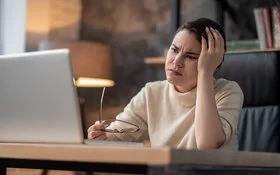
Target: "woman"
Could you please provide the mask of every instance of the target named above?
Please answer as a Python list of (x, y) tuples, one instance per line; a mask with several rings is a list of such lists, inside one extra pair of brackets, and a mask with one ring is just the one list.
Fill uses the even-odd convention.
[[(236, 131), (240, 113), (243, 103), (243, 94), (238, 84), (235, 82), (224, 79), (214, 79), (213, 75), (218, 66), (222, 63), (225, 51), (225, 37), (224, 32), (220, 26), (215, 22), (206, 18), (201, 18), (181, 26), (176, 33), (166, 57), (165, 70), (167, 80), (148, 83), (130, 102), (125, 108), (116, 118), (139, 126), (140, 130), (133, 133), (113, 133), (105, 132), (106, 122), (97, 122), (88, 129), (88, 138), (100, 140), (106, 139), (111, 140), (136, 141), (147, 132), (152, 146), (166, 146), (178, 148), (195, 149), (211, 149), (224, 148), (233, 150), (237, 150), (237, 140)], [(108, 128), (113, 128), (123, 127), (123, 122), (114, 121)]]

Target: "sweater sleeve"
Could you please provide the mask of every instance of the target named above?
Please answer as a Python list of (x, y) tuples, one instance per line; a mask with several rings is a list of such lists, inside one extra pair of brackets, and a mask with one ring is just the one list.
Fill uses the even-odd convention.
[(237, 131), (237, 127), (240, 115), (240, 112), (243, 105), (243, 94), (241, 89), (237, 83), (235, 82), (229, 82), (221, 88), (220, 88), (216, 94), (216, 100), (218, 112), (221, 118), (222, 125), (226, 138), (226, 140), (222, 146), (227, 144), (232, 138), (236, 138), (235, 136)]
[[(121, 113), (116, 116), (116, 119), (131, 123), (135, 125), (139, 126), (140, 130), (134, 133), (117, 133), (112, 134), (112, 133), (108, 134), (111, 140), (131, 141), (135, 141), (139, 139), (145, 132), (147, 132), (147, 120), (146, 99), (146, 92), (147, 86), (145, 86), (134, 96)], [(122, 122), (117, 121), (113, 121), (108, 128), (111, 129), (122, 129), (131, 128), (135, 127)]]

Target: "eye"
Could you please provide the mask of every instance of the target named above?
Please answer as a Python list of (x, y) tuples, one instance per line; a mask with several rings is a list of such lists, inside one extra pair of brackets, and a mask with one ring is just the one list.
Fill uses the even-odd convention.
[(178, 49), (174, 47), (172, 47), (170, 48), (172, 52), (177, 53), (178, 51)]
[(190, 55), (186, 55), (185, 58), (192, 60), (197, 60), (198, 58)]

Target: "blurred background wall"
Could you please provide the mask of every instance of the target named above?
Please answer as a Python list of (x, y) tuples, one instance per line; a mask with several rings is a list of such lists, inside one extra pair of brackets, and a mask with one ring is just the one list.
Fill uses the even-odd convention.
[[(145, 57), (162, 56), (165, 50), (170, 44), (171, 32), (170, 34), (171, 15), (170, 0), (62, 0), (47, 0), (43, 1), (33, 0), (28, 0), (26, 31), (26, 51), (30, 51), (37, 50), (38, 44), (41, 40), (48, 39), (80, 40), (96, 42), (110, 45), (113, 49), (113, 78), (115, 82), (115, 86), (107, 88), (104, 101), (104, 110), (103, 114), (107, 118), (115, 117), (124, 107), (130, 100), (147, 82), (161, 80), (165, 79), (164, 69), (144, 64)], [(253, 13), (253, 8), (280, 4), (277, 0), (227, 0), (228, 9), (225, 13), (224, 24), (227, 40), (249, 39), (253, 39), (257, 37), (256, 28)], [(202, 17), (207, 17), (217, 21), (217, 13), (219, 6), (217, 6), (217, 0), (181, 0), (180, 18), (182, 23)], [(80, 88), (79, 92), (86, 100), (86, 122), (88, 126), (98, 118), (99, 100), (102, 88)]]

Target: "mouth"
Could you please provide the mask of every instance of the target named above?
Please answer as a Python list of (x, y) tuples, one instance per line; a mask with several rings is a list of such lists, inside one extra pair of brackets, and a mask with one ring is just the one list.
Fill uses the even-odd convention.
[(167, 70), (178, 76), (181, 76), (184, 75), (179, 72), (173, 69), (169, 69)]

